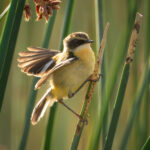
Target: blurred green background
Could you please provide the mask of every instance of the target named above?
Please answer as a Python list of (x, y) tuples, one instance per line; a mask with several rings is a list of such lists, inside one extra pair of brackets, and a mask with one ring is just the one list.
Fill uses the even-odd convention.
[[(29, 46), (33, 46), (40, 47), (44, 36), (46, 25), (45, 20), (36, 21), (35, 8), (32, 0), (28, 0), (32, 7), (32, 18), (29, 22), (25, 22), (23, 15), (12, 64), (4, 99), (4, 102), (0, 116), (0, 150), (17, 150), (19, 146), (24, 126), (26, 108), (33, 78), (23, 74), (17, 66), (18, 53), (25, 50)], [(148, 29), (148, 22), (147, 18), (150, 17), (148, 13), (149, 5), (148, 7), (149, 0), (138, 1), (134, 0), (130, 6), (138, 5), (137, 10), (144, 16), (139, 37), (138, 40), (134, 60), (130, 69), (130, 74), (123, 105), (112, 149), (114, 150), (118, 150), (124, 133), (132, 106), (135, 93), (141, 81), (145, 67), (145, 61), (147, 58), (147, 47), (149, 39), (147, 39)], [(117, 48), (120, 43), (128, 21), (128, 0), (114, 0), (110, 1), (106, 0), (102, 2), (103, 14), (103, 25), (105, 26), (108, 20), (110, 24), (105, 52), (105, 80), (107, 80), (111, 74), (111, 67), (116, 58), (120, 53)], [(68, 150), (72, 142), (78, 119), (64, 107), (59, 105), (57, 111), (54, 127), (52, 145), (52, 150)], [(96, 4), (94, 0), (76, 0), (72, 20), (70, 32), (81, 31), (87, 32), (91, 38), (95, 41), (92, 45), (93, 49), (96, 51), (96, 41), (96, 23), (95, 14)], [(138, 113), (133, 125), (132, 130), (127, 147), (128, 150), (139, 150), (150, 133), (149, 123), (150, 123), (150, 101), (150, 88), (147, 86), (143, 99), (140, 110)], [(48, 116), (48, 111), (46, 115), (36, 126), (31, 126), (26, 150), (39, 150), (42, 148)], [(86, 150), (88, 145), (92, 130), (93, 130), (93, 124), (96, 124), (99, 116), (97, 112), (103, 107), (100, 103), (101, 99), (99, 99), (91, 102), (89, 121), (88, 126), (85, 126), (79, 146), (78, 150)], [(51, 40), (49, 43), (49, 48), (58, 49), (64, 16), (64, 12), (67, 1), (63, 0), (57, 13)], [(82, 111), (81, 110), (85, 94), (84, 91), (80, 91), (77, 96), (66, 102), (72, 108), (78, 112)], [(119, 70), (115, 88), (109, 104), (107, 125), (110, 123), (113, 106), (120, 77), (119, 78), (120, 72)], [(9, 4), (9, 0), (0, 0), (2, 5), (0, 5), (0, 14), (4, 9)], [(38, 91), (37, 100), (38, 101), (44, 93), (48, 85), (46, 85)], [(6, 17), (0, 21), (0, 36), (2, 33), (2, 29), (3, 29)], [(94, 96), (99, 93), (98, 87), (95, 92)], [(99, 149), (102, 149), (100, 145)]]

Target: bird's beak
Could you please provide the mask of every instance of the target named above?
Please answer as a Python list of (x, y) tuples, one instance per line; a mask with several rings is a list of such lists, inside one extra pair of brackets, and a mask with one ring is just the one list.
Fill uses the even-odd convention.
[(87, 43), (93, 43), (94, 41), (89, 39), (88, 41), (87, 39)]

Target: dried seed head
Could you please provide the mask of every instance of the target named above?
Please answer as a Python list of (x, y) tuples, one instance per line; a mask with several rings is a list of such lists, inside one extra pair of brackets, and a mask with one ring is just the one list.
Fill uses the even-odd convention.
[[(35, 5), (36, 9), (37, 19), (38, 20), (42, 19), (44, 17), (46, 21), (47, 23), (49, 19), (49, 18), (52, 14), (53, 10), (57, 10), (61, 7), (59, 5), (61, 1), (59, 0), (34, 0)], [(31, 9), (29, 4), (26, 4), (24, 8), (25, 17), (26, 21), (30, 21), (29, 20), (31, 16)]]
[(39, 20), (43, 18), (44, 17), (47, 23), (49, 19), (49, 18), (52, 14), (53, 9), (54, 10), (58, 10), (60, 8), (59, 5), (61, 1), (59, 0), (34, 0), (36, 7), (37, 20)]
[(29, 4), (26, 4), (24, 8), (25, 20), (28, 21), (29, 21), (29, 20), (31, 16), (31, 9)]

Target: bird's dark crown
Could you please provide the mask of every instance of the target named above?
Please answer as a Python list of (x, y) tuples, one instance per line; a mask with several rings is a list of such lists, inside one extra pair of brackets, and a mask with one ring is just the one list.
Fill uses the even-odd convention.
[(69, 35), (64, 39), (64, 44), (68, 47), (66, 48), (73, 49), (77, 48), (77, 47), (87, 43), (92, 43), (93, 41), (89, 39), (89, 37), (86, 33), (82, 32), (77, 32), (73, 33)]

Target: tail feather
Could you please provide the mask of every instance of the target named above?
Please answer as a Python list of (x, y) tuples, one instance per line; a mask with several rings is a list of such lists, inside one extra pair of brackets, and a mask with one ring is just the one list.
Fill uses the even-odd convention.
[(31, 123), (34, 125), (36, 125), (39, 121), (44, 115), (48, 107), (48, 106), (52, 106), (54, 102), (54, 101), (51, 100), (47, 98), (48, 96), (49, 94), (50, 96), (51, 89), (48, 89), (47, 91), (41, 99), (36, 105), (34, 109), (33, 110), (31, 117)]

